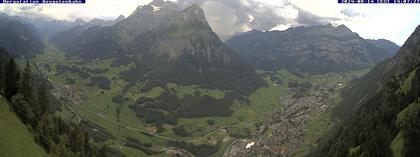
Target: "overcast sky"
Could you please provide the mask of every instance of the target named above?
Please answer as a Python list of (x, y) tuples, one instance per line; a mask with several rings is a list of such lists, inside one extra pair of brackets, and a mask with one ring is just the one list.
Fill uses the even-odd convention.
[[(331, 23), (334, 24), (344, 24), (364, 38), (377, 39), (381, 38), (388, 39), (400, 45), (402, 44), (420, 23), (420, 4), (380, 4), (376, 5), (370, 4), (337, 4), (337, 0), (324, 0), (320, 1), (310, 0), (169, 0), (174, 1), (180, 5), (185, 6), (195, 3), (199, 5), (204, 9), (207, 19), (215, 32), (224, 40), (228, 39), (237, 33), (252, 30), (250, 29), (267, 30), (283, 30), (293, 26), (308, 25), (315, 25)], [(145, 5), (151, 2), (151, 0), (87, 0), (86, 4), (46, 5), (0, 5), (0, 12), (6, 13), (10, 15), (16, 15), (36, 17), (45, 15), (56, 19), (74, 20), (80, 18), (87, 20), (94, 18), (113, 19), (117, 17), (121, 14), (127, 16), (135, 10), (140, 5)]]

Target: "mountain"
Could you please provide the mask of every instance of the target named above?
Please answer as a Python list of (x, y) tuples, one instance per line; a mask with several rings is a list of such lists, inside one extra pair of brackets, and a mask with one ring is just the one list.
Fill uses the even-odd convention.
[(203, 10), (198, 5), (193, 5), (187, 8), (183, 9), (178, 8), (176, 4), (172, 2), (161, 0), (156, 0), (148, 5), (137, 8), (135, 12), (123, 20), (110, 27), (90, 27), (79, 36), (70, 41), (56, 43), (70, 56), (76, 56), (86, 61), (94, 59), (114, 59), (115, 65), (129, 64), (134, 63), (134, 67), (120, 74), (122, 78), (131, 82), (140, 81), (146, 81), (150, 85), (158, 85), (165, 86), (167, 82), (173, 82), (181, 84), (193, 84), (202, 86), (204, 88), (216, 88), (226, 90), (233, 90), (244, 94), (248, 94), (258, 88), (265, 85), (253, 68), (241, 62), (237, 56), (226, 46), (222, 42), (212, 30), (206, 20)]
[(34, 27), (44, 39), (48, 39), (54, 36), (59, 32), (67, 30), (73, 27), (72, 22), (64, 20), (55, 20), (43, 18), (39, 18), (35, 19), (26, 19), (26, 21), (27, 21), (33, 25)]
[(87, 22), (82, 19), (76, 19), (72, 24), (73, 27), (82, 25), (89, 26), (103, 26), (101, 27), (111, 26), (121, 21), (125, 18), (123, 15), (120, 15), (117, 19), (113, 20), (106, 20), (97, 18), (91, 19), (93, 20), (87, 21)]
[(344, 122), (331, 131), (324, 140), (321, 140), (319, 148), (313, 152), (311, 156), (367, 156), (371, 157), (404, 156), (409, 157), (414, 156), (418, 156), (420, 144), (420, 85), (420, 25), (408, 39), (395, 56), (388, 60), (381, 62), (362, 78), (354, 80), (342, 93), (343, 102), (337, 109), (337, 114), (341, 116)]
[(69, 28), (56, 32), (49, 40), (50, 42), (55, 44), (62, 48), (63, 49), (69, 49), (73, 48), (73, 45), (67, 45), (73, 41), (79, 40), (78, 39), (78, 37), (82, 35), (84, 32), (90, 28), (95, 27), (99, 27), (97, 28), (104, 27), (108, 27), (113, 25), (121, 21), (125, 18), (122, 14), (117, 19), (113, 20), (107, 20), (99, 19), (95, 18), (88, 22), (83, 21), (85, 20), (80, 19), (76, 19), (69, 27)]
[[(76, 19), (75, 21), (61, 20), (57, 20), (50, 17), (44, 16), (43, 16), (36, 18), (32, 18), (17, 16), (10, 16), (10, 18), (15, 20), (18, 21), (22, 21), (30, 25), (39, 35), (42, 39), (47, 40), (51, 40), (51, 38), (58, 36), (57, 34), (61, 32), (71, 32), (71, 29), (75, 27), (83, 25), (87, 27), (96, 26), (102, 26), (102, 27), (114, 25), (126, 17), (122, 16), (124, 15), (120, 15), (119, 17), (114, 20), (106, 20), (95, 18), (87, 22), (81, 19)], [(6, 16), (8, 15), (4, 14), (2, 14)]]
[(248, 63), (258, 69), (267, 70), (277, 70), (281, 68), (285, 68), (291, 71), (298, 72), (315, 74), (331, 72), (341, 72), (351, 70), (369, 68), (373, 66), (381, 61), (394, 55), (398, 47), (394, 44), (386, 40), (373, 41), (365, 40), (344, 25), (334, 26), (329, 24), (326, 25), (290, 28), (284, 31), (276, 31), (264, 32), (253, 30), (234, 37), (226, 42), (229, 47), (238, 54)]
[(42, 40), (37, 33), (30, 24), (22, 20), (17, 19), (13, 17), (8, 16), (4, 14), (0, 14), (0, 31), (4, 33), (0, 33), (0, 46), (3, 47), (14, 56), (19, 58), (30, 57), (34, 56), (34, 54), (42, 52), (43, 48), (44, 48), (44, 44)]
[(125, 19), (126, 17), (123, 15), (118, 16), (114, 21), (114, 25), (115, 24)]
[(106, 27), (104, 26), (111, 26), (125, 19), (126, 18), (122, 15), (121, 15), (114, 20), (106, 20), (95, 18), (89, 21), (88, 24), (93, 25)]
[(399, 46), (394, 43), (390, 41), (385, 39), (381, 39), (375, 40), (368, 39), (368, 41), (372, 43), (376, 46), (383, 49), (383, 52), (388, 53), (389, 56), (394, 56), (397, 51), (399, 50), (400, 46)]

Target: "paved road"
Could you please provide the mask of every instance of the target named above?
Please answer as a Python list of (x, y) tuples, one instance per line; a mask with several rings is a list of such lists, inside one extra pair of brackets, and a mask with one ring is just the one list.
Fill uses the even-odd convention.
[[(140, 129), (132, 127), (116, 121), (110, 119), (96, 112), (89, 110), (85, 108), (81, 107), (81, 111), (82, 110), (98, 117), (109, 122), (119, 126), (145, 134), (146, 134), (159, 138), (170, 141), (182, 141), (182, 140), (164, 136)], [(211, 131), (205, 135), (194, 139), (187, 140), (184, 142), (197, 142), (201, 140), (207, 140), (208, 137), (222, 129), (226, 128), (228, 126), (233, 126), (237, 124), (238, 123), (231, 123), (219, 127)], [(73, 114), (74, 114), (77, 119), (77, 124), (81, 124), (80, 123), (83, 119), (69, 103), (64, 102), (59, 99), (62, 104)], [(55, 88), (61, 88), (60, 84), (49, 79), (48, 78), (46, 74), (43, 71), (39, 70), (42, 72), (42, 76), (51, 83), (54, 87)], [(191, 156), (195, 156), (193, 154), (183, 149), (178, 148), (173, 150), (176, 150), (181, 151)], [(122, 137), (117, 137), (120, 138), (122, 141), (132, 143)], [(228, 146), (230, 151), (230, 148), (233, 144), (237, 142), (235, 138), (235, 141), (233, 142)]]
[(232, 146), (236, 144), (236, 143), (240, 141), (240, 139), (234, 139), (227, 147), (223, 155), (223, 157), (230, 157), (230, 154)]

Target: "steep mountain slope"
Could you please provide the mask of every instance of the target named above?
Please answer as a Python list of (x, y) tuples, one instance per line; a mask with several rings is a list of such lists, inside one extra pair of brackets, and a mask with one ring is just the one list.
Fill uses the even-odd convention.
[(389, 56), (394, 56), (399, 49), (401, 47), (392, 42), (388, 40), (384, 39), (380, 39), (376, 40), (368, 39), (368, 41), (369, 41), (375, 45), (376, 46), (383, 49), (383, 53), (388, 53)]
[(27, 23), (21, 20), (16, 19), (8, 16), (4, 14), (0, 14), (0, 31), (2, 32), (0, 35), (0, 45), (10, 52), (14, 52), (10, 55), (21, 58), (24, 57), (31, 57), (35, 55), (33, 54), (39, 53), (43, 50), (44, 46), (43, 42), (34, 29)]
[[(61, 117), (55, 114), (55, 109), (51, 106), (61, 108), (61, 102), (57, 100), (50, 101), (51, 93), (46, 79), (37, 76), (32, 71), (31, 64), (26, 64), (25, 68), (21, 70), (16, 62), (14, 58), (0, 58), (1, 67), (0, 68), (0, 127), (1, 131), (0, 140), (0, 156), (20, 157), (21, 156), (109, 156), (102, 154), (109, 149), (101, 146), (101, 149), (92, 143), (86, 131), (77, 124), (70, 121), (70, 119)], [(7, 52), (0, 47), (0, 56), (7, 56)], [(7, 65), (3, 64), (7, 61)]]
[(389, 42), (384, 40), (376, 41), (371, 41), (361, 38), (358, 34), (353, 32), (344, 25), (334, 26), (330, 25), (289, 28), (284, 31), (279, 31), (263, 32), (255, 30), (236, 36), (227, 41), (227, 45), (244, 59), (248, 63), (259, 69), (268, 70), (277, 70), (282, 67), (295, 72), (311, 73), (313, 74), (331, 72), (340, 72), (359, 69), (368, 68), (385, 59), (393, 56), (398, 46)]
[(81, 36), (84, 32), (90, 28), (95, 27), (99, 28), (104, 27), (111, 26), (120, 21), (124, 19), (124, 18), (125, 17), (121, 16), (120, 17), (113, 21), (108, 21), (100, 19), (92, 19), (91, 21), (87, 22), (86, 22), (81, 19), (77, 19), (72, 23), (70, 25), (67, 29), (62, 29), (62, 30), (55, 33), (55, 35), (51, 36), (49, 39), (50, 42), (55, 44), (64, 49), (69, 49), (73, 48), (74, 45), (67, 45), (70, 43), (77, 40), (79, 36)]
[(28, 22), (31, 23), (34, 27), (44, 39), (49, 39), (57, 34), (58, 32), (65, 31), (73, 27), (73, 23), (69, 21), (63, 20), (52, 20), (44, 18), (39, 18), (35, 19), (24, 19)]
[(105, 20), (96, 18), (89, 21), (88, 24), (93, 25), (106, 27), (104, 26), (111, 26), (125, 19), (126, 18), (122, 15), (121, 15), (114, 20)]
[(311, 155), (314, 156), (382, 156), (418, 156), (420, 143), (420, 124), (419, 120), (420, 116), (419, 98), (420, 94), (420, 25), (398, 52), (396, 56), (379, 64), (366, 75), (362, 78), (354, 81), (343, 93), (343, 104), (338, 110), (338, 114), (349, 113), (342, 117), (348, 117), (343, 124), (334, 129), (325, 140), (321, 141), (320, 148)]
[(93, 19), (87, 22), (80, 19), (76, 19), (75, 21), (59, 20), (52, 19), (48, 17), (43, 17), (32, 19), (33, 18), (18, 17), (14, 17), (27, 22), (34, 26), (34, 29), (41, 35), (43, 39), (51, 40), (51, 38), (57, 38), (58, 36), (62, 38), (64, 38), (67, 36), (60, 36), (60, 34), (58, 33), (65, 32), (70, 32), (67, 34), (69, 34), (74, 31), (70, 30), (71, 29), (81, 25), (96, 26), (111, 26), (125, 18), (122, 14), (117, 19), (113, 20)]
[(244, 94), (248, 94), (258, 88), (264, 85), (263, 81), (259, 78), (256, 72), (249, 66), (241, 62), (230, 49), (226, 47), (211, 29), (207, 22), (202, 9), (195, 5), (182, 10), (178, 8), (174, 3), (161, 0), (156, 0), (149, 4), (137, 9), (133, 14), (111, 27), (92, 27), (88, 29), (82, 34), (71, 41), (67, 42), (57, 43), (66, 51), (68, 56), (74, 56), (79, 57), (85, 60), (98, 59), (114, 59), (115, 64), (118, 65), (135, 63), (135, 66), (125, 72), (121, 73), (121, 77), (129, 82), (146, 81), (150, 84), (161, 85), (171, 82), (182, 84), (192, 84), (199, 85), (205, 88), (215, 88), (227, 90), (233, 90)]
[(38, 145), (35, 142), (33, 135), (28, 131), (26, 127), (18, 118), (14, 113), (10, 112), (10, 107), (6, 100), (0, 95), (0, 128), (1, 132), (0, 137), (0, 156), (7, 156), (12, 157), (25, 156), (42, 157), (46, 155), (45, 151)]

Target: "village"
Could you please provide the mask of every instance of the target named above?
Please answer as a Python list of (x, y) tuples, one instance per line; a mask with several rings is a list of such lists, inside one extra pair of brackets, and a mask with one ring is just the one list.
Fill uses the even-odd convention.
[[(308, 140), (306, 133), (308, 128), (307, 123), (311, 118), (312, 120), (311, 113), (316, 110), (320, 112), (325, 112), (331, 107), (329, 101), (338, 96), (339, 92), (345, 85), (341, 83), (334, 83), (322, 86), (318, 85), (314, 86), (308, 82), (303, 83), (289, 83), (287, 93), (278, 97), (278, 102), (282, 104), (282, 108), (271, 113), (272, 118), (271, 122), (259, 126), (249, 139), (232, 139), (223, 156), (228, 157), (245, 156), (249, 156), (253, 154), (257, 154), (260, 156), (294, 156), (303, 146), (314, 145), (313, 141)], [(67, 85), (57, 86), (52, 91), (54, 96), (60, 99), (73, 104), (80, 104), (86, 101), (87, 98), (78, 94)], [(184, 152), (179, 150), (183, 149), (168, 149), (168, 153), (175, 152), (175, 154), (189, 156)], [(37, 66), (44, 71), (46, 66)], [(274, 84), (271, 86), (279, 86), (279, 84)], [(69, 106), (67, 106), (69, 110), (73, 109)]]
[[(330, 107), (330, 100), (338, 96), (339, 92), (345, 85), (341, 83), (333, 84), (321, 87), (320, 86), (310, 87), (302, 94), (302, 90), (297, 87), (288, 88), (288, 93), (279, 97), (279, 101), (285, 106), (278, 111), (274, 111), (272, 115), (272, 122), (264, 125), (257, 130), (252, 139), (244, 140), (239, 140), (235, 142), (230, 149), (229, 157), (238, 156), (248, 156), (251, 154), (258, 154), (264, 156), (294, 156), (303, 146), (314, 145), (313, 141), (310, 141), (305, 134), (308, 128), (307, 124), (311, 118), (311, 113), (316, 110), (322, 113), (326, 112)], [(257, 136), (266, 130), (272, 131), (264, 137)]]

